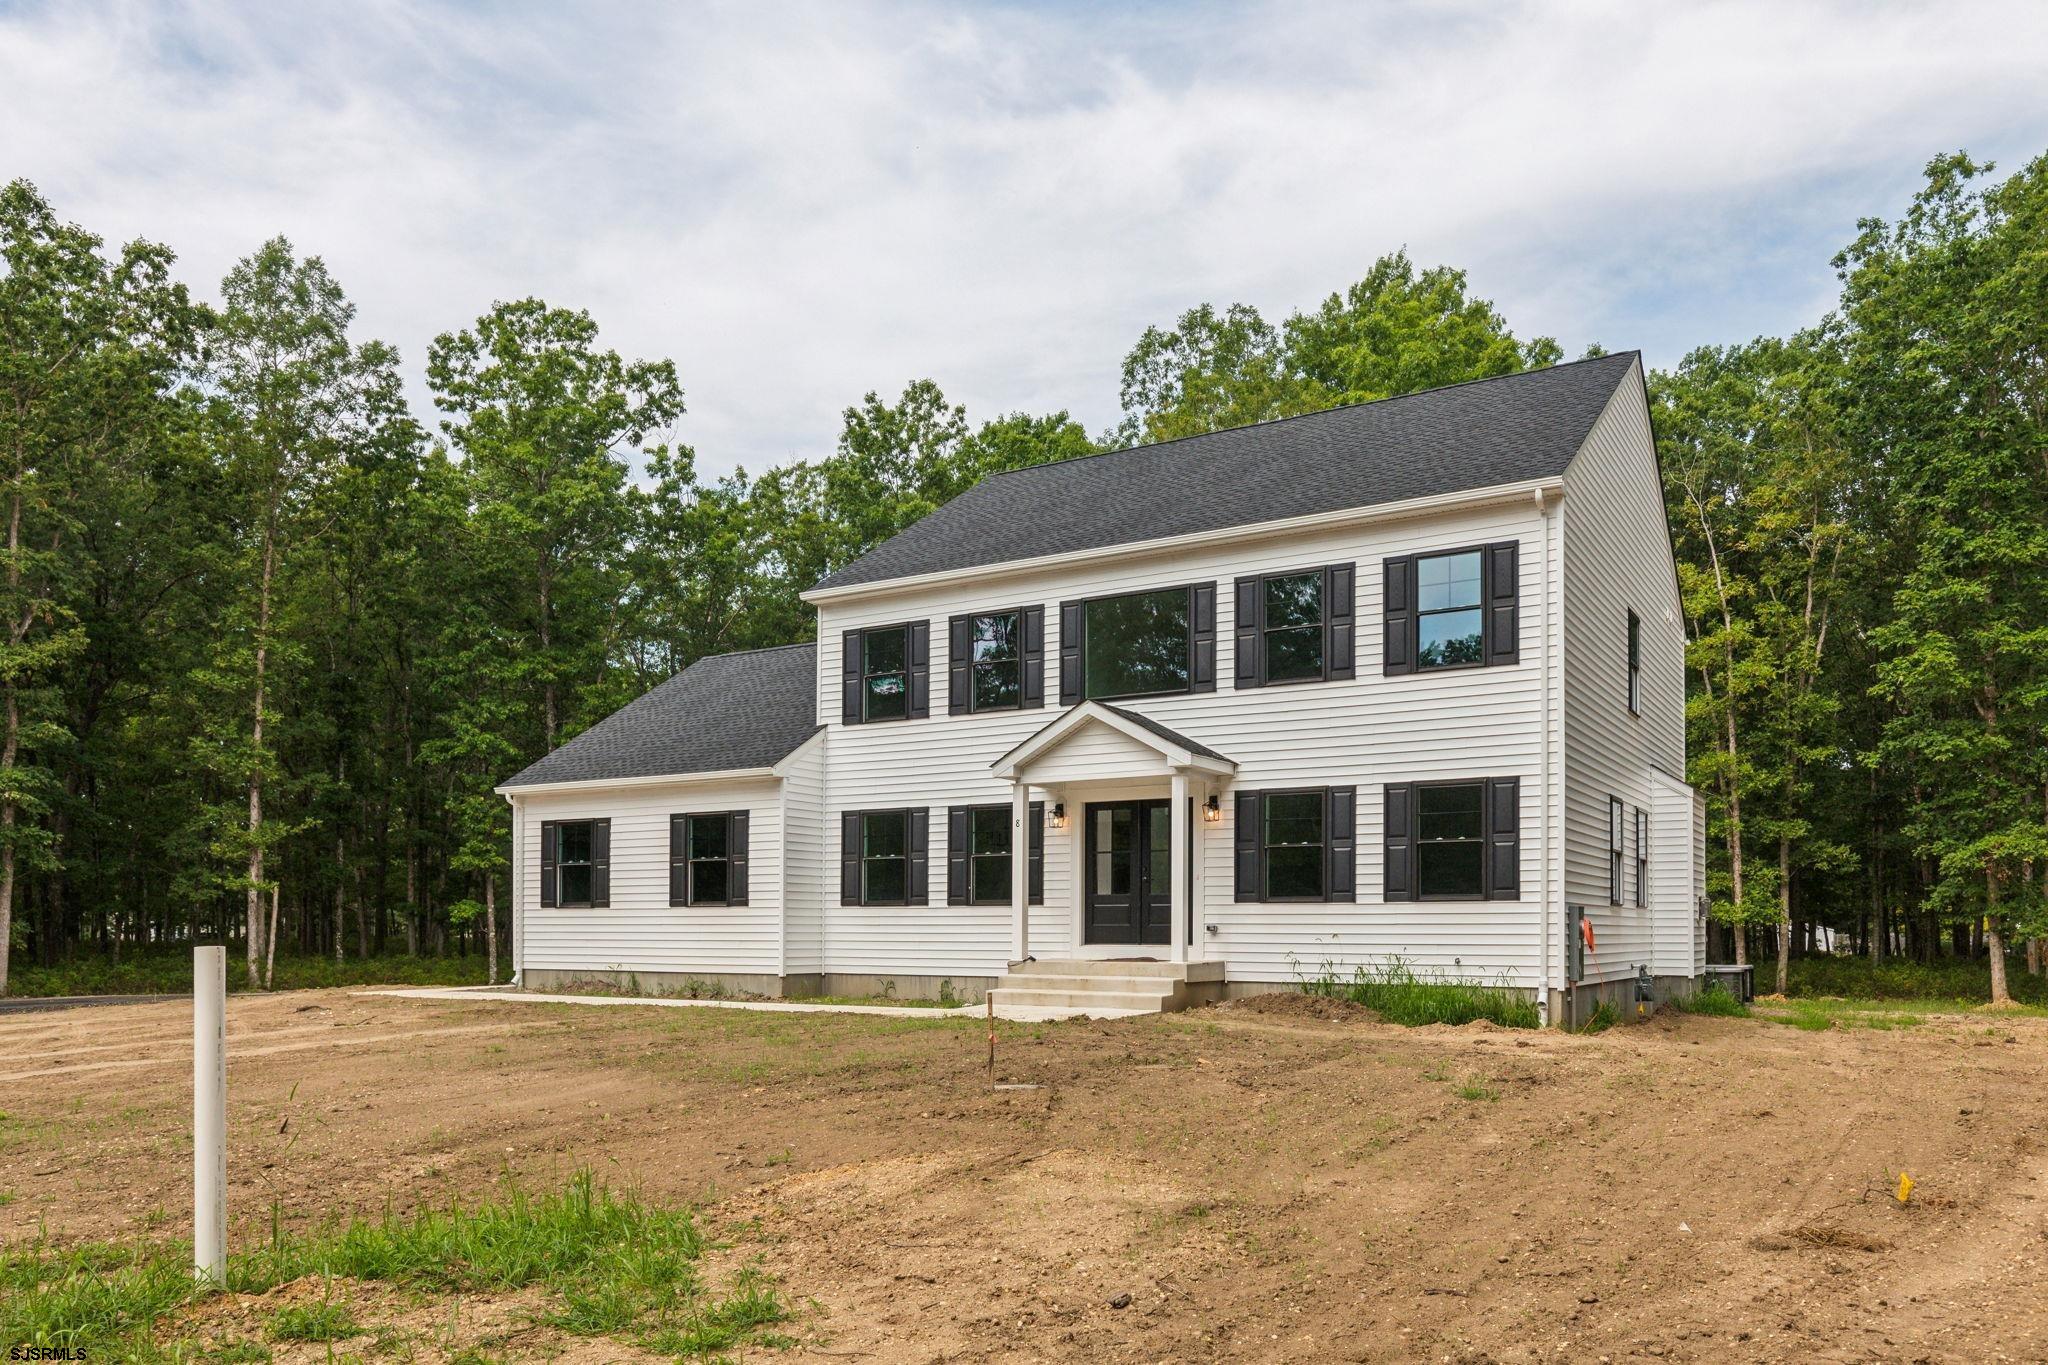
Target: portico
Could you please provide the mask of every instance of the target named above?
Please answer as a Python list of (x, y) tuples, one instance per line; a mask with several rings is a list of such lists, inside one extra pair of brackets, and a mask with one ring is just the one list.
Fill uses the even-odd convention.
[[(1047, 841), (1067, 839), (1071, 866), (1078, 870), (1071, 889), (1072, 957), (1086, 959), (1162, 957), (1173, 964), (1204, 961), (1204, 936), (1191, 911), (1204, 898), (1204, 830), (1236, 766), (1232, 760), (1128, 708), (1090, 700), (1072, 707), (994, 762), (995, 775), (1011, 784), (1013, 847), (1024, 847), (1034, 788), (1043, 793), (1048, 822)], [(1011, 959), (1013, 966), (1031, 960), (1026, 869), (1022, 860), (1012, 860)]]

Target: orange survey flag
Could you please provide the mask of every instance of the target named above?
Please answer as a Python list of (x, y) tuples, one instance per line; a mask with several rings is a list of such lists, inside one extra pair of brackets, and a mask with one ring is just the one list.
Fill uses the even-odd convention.
[(1580, 921), (1580, 932), (1588, 951), (1597, 951), (1593, 923), (1589, 917), (1582, 917)]

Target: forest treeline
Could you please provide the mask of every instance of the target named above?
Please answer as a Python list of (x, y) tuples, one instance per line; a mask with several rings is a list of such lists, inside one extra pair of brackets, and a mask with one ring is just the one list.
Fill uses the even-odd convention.
[[(451, 324), (418, 359), (358, 334), (345, 291), (319, 258), (280, 238), (259, 245), (200, 303), (160, 244), (107, 245), (20, 181), (0, 192), (0, 841), (0, 993), (9, 950), (43, 966), (218, 936), (236, 945), (252, 985), (269, 980), (275, 955), (500, 952), (509, 826), (495, 783), (698, 657), (810, 637), (801, 590), (992, 472), (1556, 363), (1554, 340), (1519, 337), (1458, 270), (1385, 255), (1357, 282), (1276, 325), (1247, 305), (1199, 306), (1139, 337), (1122, 365), (1120, 423), (1093, 436), (1065, 412), (971, 418), (927, 378), (850, 405), (832, 451), (771, 469), (708, 477), (676, 435), (686, 399), (675, 365), (608, 350), (588, 313), (527, 298)], [(1840, 303), (1796, 336), (1701, 348), (1649, 380), (1688, 623), (1692, 778), (1710, 802), (1712, 914), (1744, 958), (1833, 948), (1913, 959), (1982, 956), (2002, 996), (2008, 952), (2040, 971), (2048, 837), (2048, 157), (2003, 180), (1959, 153), (1930, 163), (1924, 187), (1896, 221), (1867, 220), (1837, 258)], [(422, 360), (432, 413), (409, 410), (404, 367)]]

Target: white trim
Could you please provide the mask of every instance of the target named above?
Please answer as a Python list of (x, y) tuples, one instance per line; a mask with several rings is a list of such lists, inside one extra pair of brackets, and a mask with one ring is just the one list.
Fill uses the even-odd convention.
[(1448, 509), (1462, 509), (1523, 500), (1535, 492), (1563, 491), (1560, 477), (1525, 481), (1387, 503), (1145, 540), (821, 589), (817, 587), (800, 594), (802, 600), (815, 605), (842, 602), (942, 584), (969, 582), (989, 577), (1008, 576), (1044, 568), (1063, 568), (1104, 560), (1172, 553), (1197, 547), (1242, 540), (1268, 538), (1410, 518)]
[(825, 727), (820, 726), (811, 736), (772, 766), (767, 771), (778, 779), (786, 777), (792, 765), (814, 748), (824, 744), (826, 732)]
[(757, 780), (780, 780), (783, 775), (778, 766), (621, 778), (609, 778), (520, 785), (504, 785), (494, 788), (495, 793), (506, 796), (528, 796), (562, 792), (600, 791), (663, 785), (690, 785), (717, 782)]
[(1011, 781), (1023, 781), (1026, 766), (1051, 751), (1076, 730), (1090, 723), (1103, 724), (1160, 755), (1170, 767), (1179, 772), (1195, 771), (1226, 776), (1237, 771), (1234, 761), (1197, 754), (1130, 720), (1098, 701), (1080, 702), (998, 758), (991, 766), (996, 776)]

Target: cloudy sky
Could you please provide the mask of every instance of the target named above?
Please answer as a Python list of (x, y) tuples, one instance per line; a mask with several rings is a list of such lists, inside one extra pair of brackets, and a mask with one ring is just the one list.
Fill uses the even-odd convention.
[(1829, 259), (1863, 215), (1896, 215), (1930, 155), (1960, 146), (2009, 167), (2048, 150), (2048, 3), (1698, 3), (1131, 5), (730, 4), (93, 3), (0, 3), (0, 176), (27, 175), (70, 217), (113, 239), (146, 234), (178, 250), (187, 280), (207, 295), (231, 261), (276, 232), (324, 258), (358, 304), (361, 332), (398, 343), (417, 379), (427, 341), (502, 299), (532, 294), (590, 310), (621, 352), (676, 359), (691, 407), (679, 431), (712, 470), (827, 452), (848, 402), (929, 375), (978, 417), (1066, 407), (1097, 432), (1116, 416), (1118, 363), (1139, 331), (1199, 301), (1254, 303), (1275, 321), (1359, 277), (1377, 255), (1405, 245), (1417, 262), (1459, 264), (1523, 335), (1554, 334), (1572, 355), (1594, 341), (1670, 364), (1692, 345), (1785, 330), (1815, 318), (1834, 295)]

